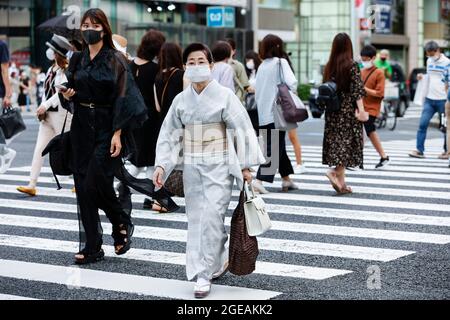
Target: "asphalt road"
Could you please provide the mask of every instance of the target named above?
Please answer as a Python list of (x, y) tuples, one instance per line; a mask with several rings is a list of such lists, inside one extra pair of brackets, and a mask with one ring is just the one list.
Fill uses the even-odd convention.
[[(308, 173), (293, 176), (301, 189), (287, 194), (280, 192), (280, 178), (269, 189), (272, 193), (264, 196), (274, 228), (259, 238), (260, 253), (256, 273), (241, 278), (228, 273), (213, 286), (210, 299), (352, 299), (450, 299), (450, 187), (448, 162), (436, 159), (443, 145), (442, 134), (435, 128), (429, 128), (425, 161), (409, 158), (406, 154), (415, 147), (415, 135), (418, 124), (418, 111), (409, 110), (405, 119), (400, 119), (396, 130), (392, 132), (384, 129), (379, 131), (392, 163), (388, 169), (379, 172), (372, 169), (379, 159), (369, 142), (365, 147), (365, 171), (348, 172), (348, 182), (354, 189), (353, 195), (337, 196), (324, 176), (326, 168), (321, 165), (321, 146), (323, 130), (323, 119), (312, 119), (300, 125), (299, 132)], [(106, 260), (80, 269), (73, 266), (73, 258), (78, 242), (76, 200), (70, 189), (72, 185), (70, 180), (64, 180), (64, 190), (57, 191), (46, 163), (38, 189), (38, 197), (29, 198), (15, 191), (15, 187), (26, 183), (39, 123), (30, 115), (25, 117), (28, 130), (12, 142), (11, 147), (19, 152), (12, 169), (0, 178), (0, 299), (23, 297), (35, 299), (165, 299), (192, 298), (193, 284), (186, 281), (184, 262), (186, 219), (184, 212), (184, 199), (175, 199), (182, 207), (182, 212), (162, 215), (141, 210), (144, 196), (134, 195), (134, 222), (136, 226), (133, 248), (122, 258), (107, 254)], [(111, 247), (112, 243), (107, 226), (104, 237), (104, 244)], [(237, 189), (227, 216), (230, 217), (237, 200)], [(288, 154), (294, 160), (291, 147)], [(101, 220), (107, 224), (104, 215)]]

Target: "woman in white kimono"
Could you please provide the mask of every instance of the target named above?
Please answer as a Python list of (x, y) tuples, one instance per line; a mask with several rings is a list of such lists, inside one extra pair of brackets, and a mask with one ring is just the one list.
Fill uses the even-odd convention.
[(208, 47), (197, 42), (187, 47), (182, 55), (186, 70), (185, 76), (193, 83), (175, 98), (164, 121), (159, 135), (156, 152), (155, 171), (153, 178), (156, 187), (160, 188), (176, 165), (182, 165), (185, 196), (188, 221), (188, 230), (186, 254), (186, 273), (189, 280), (196, 279), (194, 294), (196, 298), (207, 297), (211, 288), (211, 280), (219, 277), (226, 272), (228, 264), (228, 251), (225, 245), (228, 237), (224, 224), (224, 217), (230, 202), (235, 178), (238, 186), (242, 191), (244, 179), (251, 182), (249, 167), (266, 162), (261, 151), (249, 117), (241, 102), (231, 90), (222, 86), (215, 80), (211, 80), (211, 70), (213, 66), (213, 59)]

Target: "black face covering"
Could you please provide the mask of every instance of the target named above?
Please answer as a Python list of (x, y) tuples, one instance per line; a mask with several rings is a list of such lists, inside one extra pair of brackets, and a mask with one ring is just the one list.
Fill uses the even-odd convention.
[(92, 45), (97, 43), (101, 41), (102, 37), (101, 33), (102, 33), (103, 30), (98, 31), (96, 30), (95, 30), (90, 29), (82, 31), (82, 34), (84, 40), (85, 40), (87, 44)]
[(380, 60), (384, 62), (384, 61), (388, 60), (385, 58), (381, 58)]

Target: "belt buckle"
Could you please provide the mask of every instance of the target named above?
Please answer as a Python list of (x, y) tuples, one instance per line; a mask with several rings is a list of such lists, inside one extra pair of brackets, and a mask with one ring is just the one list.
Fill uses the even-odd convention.
[(89, 103), (88, 107), (89, 105), (89, 108), (94, 109), (94, 104), (93, 103)]

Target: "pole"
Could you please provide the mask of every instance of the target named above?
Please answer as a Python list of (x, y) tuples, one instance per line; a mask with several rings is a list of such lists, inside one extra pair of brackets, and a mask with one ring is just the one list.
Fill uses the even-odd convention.
[(356, 48), (357, 43), (356, 34), (356, 13), (355, 0), (349, 0), (350, 2), (350, 30), (352, 43), (354, 52), (357, 52), (357, 46)]

